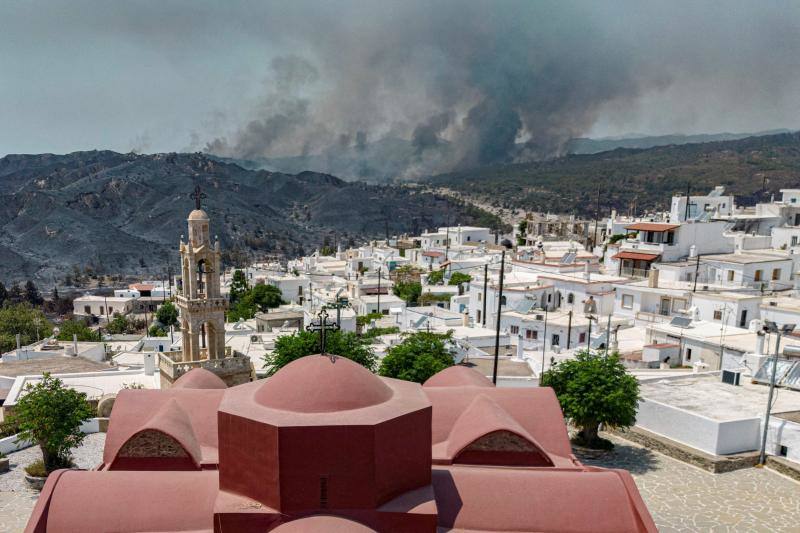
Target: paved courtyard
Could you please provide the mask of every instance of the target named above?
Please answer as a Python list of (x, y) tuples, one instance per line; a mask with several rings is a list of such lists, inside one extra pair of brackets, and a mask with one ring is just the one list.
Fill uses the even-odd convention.
[(631, 472), (661, 533), (686, 532), (800, 532), (800, 484), (771, 470), (750, 468), (722, 474), (713, 474), (612, 436), (617, 448), (601, 459), (580, 458), (585, 464), (626, 469)]
[[(11, 471), (0, 474), (0, 532), (19, 532), (23, 531), (37, 499), (39, 493), (28, 488), (24, 478), (24, 466), (42, 457), (38, 447), (31, 447), (20, 451), (9, 454)], [(74, 459), (79, 468), (88, 469), (97, 466), (101, 461), (105, 437), (104, 433), (89, 434), (80, 448), (75, 450)]]
[[(617, 446), (614, 451), (599, 459), (581, 458), (587, 464), (627, 469), (631, 472), (661, 532), (800, 532), (800, 484), (769, 470), (747, 469), (729, 473), (715, 475), (612, 436)], [(19, 532), (23, 530), (38, 495), (26, 487), (22, 467), (38, 457), (37, 447), (10, 454), (12, 471), (0, 475), (0, 532)], [(75, 458), (80, 468), (89, 468), (100, 463), (105, 434), (94, 434), (88, 436), (83, 446), (76, 451)]]

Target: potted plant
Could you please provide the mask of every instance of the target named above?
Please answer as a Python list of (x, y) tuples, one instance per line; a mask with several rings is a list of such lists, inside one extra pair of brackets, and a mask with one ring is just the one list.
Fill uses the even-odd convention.
[(45, 373), (41, 381), (35, 384), (28, 384), (23, 395), (14, 408), (13, 419), (19, 430), (18, 441), (32, 442), (40, 447), (42, 459), (26, 466), (26, 479), (33, 488), (41, 489), (47, 476), (56, 469), (73, 467), (71, 450), (80, 445), (85, 437), (80, 428), (82, 424), (92, 418), (93, 411), (84, 394), (64, 386), (62, 381)]

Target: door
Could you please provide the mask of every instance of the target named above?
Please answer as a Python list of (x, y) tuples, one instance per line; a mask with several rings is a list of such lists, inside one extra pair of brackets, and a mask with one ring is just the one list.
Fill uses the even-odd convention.
[(556, 345), (560, 346), (560, 335), (556, 334), (553, 334), (551, 340), (551, 348), (552, 350), (552, 346), (556, 346)]
[(670, 299), (668, 298), (662, 298), (660, 302), (660, 314), (663, 316), (669, 316), (670, 312)]
[(745, 309), (741, 311), (741, 314), (739, 323), (739, 327), (743, 327), (742, 328), (746, 327), (747, 321), (747, 310)]

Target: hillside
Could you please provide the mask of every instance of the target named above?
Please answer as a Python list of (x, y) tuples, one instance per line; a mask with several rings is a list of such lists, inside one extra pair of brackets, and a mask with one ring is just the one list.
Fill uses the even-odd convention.
[(199, 183), (209, 197), (203, 203), (212, 220), (212, 231), (219, 235), (228, 262), (244, 255), (255, 257), (270, 254), (289, 256), (311, 251), (323, 241), (347, 243), (391, 233), (418, 231), (444, 224), (446, 217), (464, 223), (493, 223), (489, 214), (444, 198), (406, 188), (348, 183), (329, 175), (305, 172), (296, 175), (248, 170), (198, 154), (136, 155), (94, 150), (63, 155), (10, 155), (0, 159), (0, 280), (7, 281), (31, 277), (50, 282), (76, 267), (103, 273), (162, 273), (171, 262), (174, 266), (179, 238), (186, 230), (186, 217), (194, 205), (188, 194)]
[(705, 193), (716, 185), (725, 185), (728, 191), (737, 195), (740, 204), (748, 204), (768, 197), (782, 188), (800, 187), (800, 132), (726, 141), (658, 147), (646, 149), (621, 149), (589, 155), (574, 155), (542, 162), (485, 167), (435, 176), (424, 181), (434, 187), (445, 187), (486, 200), (493, 205), (539, 211), (591, 214), (595, 212), (598, 192), (601, 188), (601, 207), (606, 213), (611, 207), (626, 212), (635, 200), (638, 210), (655, 208), (668, 209), (671, 195), (685, 192), (690, 182), (693, 191)]

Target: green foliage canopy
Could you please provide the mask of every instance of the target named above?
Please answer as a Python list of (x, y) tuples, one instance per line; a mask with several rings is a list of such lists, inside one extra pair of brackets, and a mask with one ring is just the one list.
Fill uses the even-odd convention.
[(20, 304), (8, 305), (0, 308), (0, 354), (16, 348), (16, 334), (20, 334), (22, 346), (27, 345), (37, 340), (37, 328), (40, 339), (49, 336), (52, 331), (52, 326), (41, 310), (35, 309), (25, 302)]
[(59, 329), (58, 339), (65, 341), (73, 341), (73, 335), (77, 335), (77, 341), (100, 341), (100, 335), (98, 332), (91, 329), (84, 320), (71, 319), (73, 320), (67, 320), (60, 324)]
[(393, 293), (397, 296), (405, 301), (409, 305), (414, 305), (417, 303), (422, 292), (422, 288), (420, 283), (416, 281), (407, 282), (399, 281), (393, 286)]
[(178, 311), (175, 305), (168, 300), (159, 307), (156, 313), (156, 318), (159, 323), (166, 328), (178, 325)]
[[(302, 331), (289, 335), (281, 336), (277, 338), (273, 352), (265, 356), (264, 361), (270, 367), (266, 374), (271, 375), (293, 361), (305, 356), (320, 353), (320, 336), (318, 332)], [(368, 341), (352, 332), (328, 331), (326, 335), (326, 352), (350, 359), (371, 371), (375, 371), (377, 359)]]
[(421, 383), (440, 371), (454, 364), (452, 351), (448, 348), (448, 344), (452, 339), (452, 331), (445, 334), (426, 332), (416, 332), (405, 336), (401, 343), (390, 348), (386, 356), (381, 363), (379, 375)]
[(639, 394), (639, 387), (637, 379), (628, 373), (620, 361), (618, 354), (603, 355), (582, 351), (577, 354), (575, 359), (563, 361), (556, 364), (542, 376), (542, 386), (552, 387), (557, 396), (565, 416), (580, 428), (579, 442), (589, 446), (598, 444), (598, 425), (602, 424), (607, 427), (628, 427), (635, 423)]
[(85, 437), (79, 427), (93, 416), (93, 411), (86, 399), (86, 394), (64, 386), (62, 381), (45, 373), (41, 381), (35, 384), (28, 384), (25, 390), (25, 395), (18, 401), (13, 414), (13, 421), (17, 424), (19, 431), (19, 440), (35, 442), (40, 447), (46, 469), (48, 473), (71, 464), (70, 451), (81, 444)]
[(455, 272), (451, 274), (448, 285), (454, 286), (459, 285), (463, 283), (468, 283), (472, 281), (472, 277), (468, 274), (461, 272)]
[(241, 318), (247, 320), (253, 318), (257, 312), (264, 312), (271, 308), (279, 307), (283, 302), (281, 291), (276, 287), (272, 285), (262, 284), (258, 284), (250, 289), (246, 290), (228, 312), (228, 321), (236, 321)]

